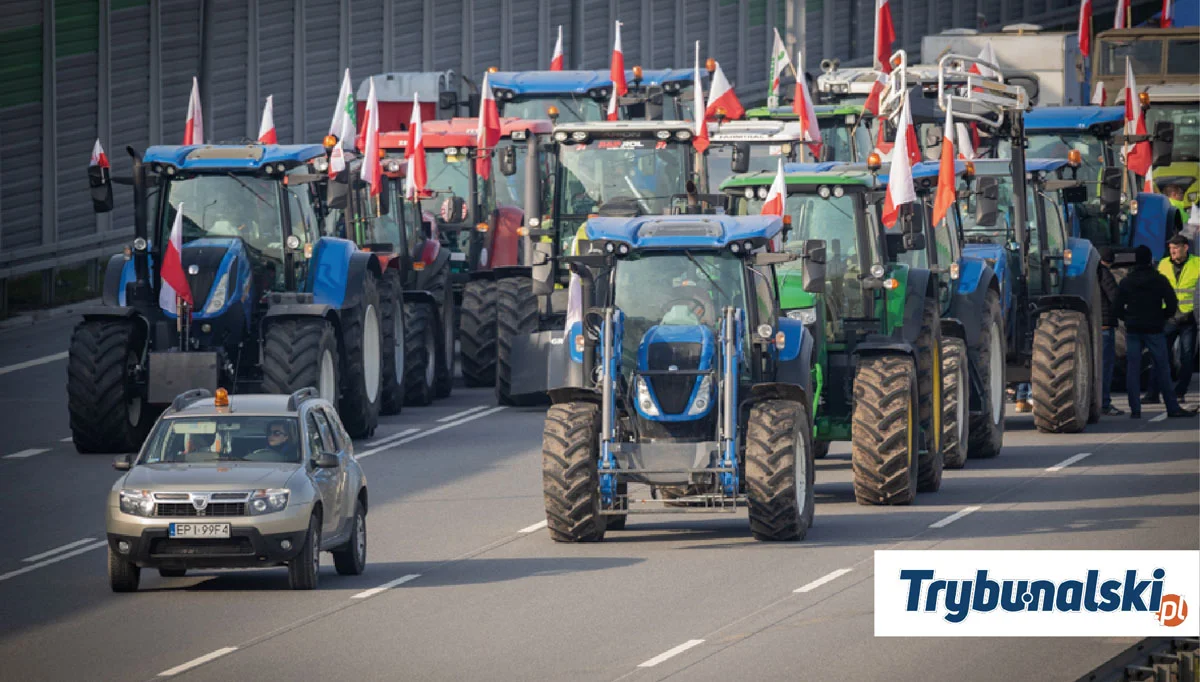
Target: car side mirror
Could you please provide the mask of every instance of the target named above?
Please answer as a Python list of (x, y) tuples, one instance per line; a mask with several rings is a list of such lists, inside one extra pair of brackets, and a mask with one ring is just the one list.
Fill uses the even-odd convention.
[(336, 454), (326, 452), (322, 452), (312, 459), (314, 464), (317, 468), (336, 468), (339, 464), (339, 459)]
[(1174, 134), (1174, 124), (1170, 121), (1158, 121), (1155, 125), (1152, 146), (1152, 166), (1165, 166), (1170, 164), (1173, 152)]
[(733, 144), (731, 167), (732, 173), (743, 173), (748, 172), (750, 165), (750, 144), (747, 142), (739, 142)]
[(132, 467), (132, 463), (130, 457), (127, 455), (120, 455), (122, 456), (115, 457), (112, 464), (113, 468), (118, 471), (129, 471)]
[(517, 170), (517, 165), (516, 148), (510, 145), (499, 149), (499, 161), (500, 171), (505, 177), (510, 177), (516, 174)]
[(826, 244), (824, 240), (813, 239), (804, 241), (802, 256), (803, 260), (802, 275), (802, 288), (808, 293), (822, 293), (825, 287), (826, 267)]
[(1111, 167), (1103, 169), (1101, 178), (1100, 199), (1102, 212), (1110, 215), (1119, 213), (1122, 201), (1122, 189), (1123, 169)]
[(111, 177), (108, 168), (96, 165), (88, 168), (88, 177), (94, 212), (99, 213), (106, 213), (113, 210), (113, 194)]

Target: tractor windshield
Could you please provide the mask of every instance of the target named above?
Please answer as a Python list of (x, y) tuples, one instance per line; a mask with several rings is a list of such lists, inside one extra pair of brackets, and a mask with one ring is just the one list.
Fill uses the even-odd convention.
[[(1011, 176), (1002, 176), (976, 177), (974, 191), (967, 198), (959, 200), (959, 209), (966, 243), (992, 244), (1003, 245), (1011, 241), (1013, 193)], [(981, 181), (998, 183), (997, 213), (993, 214), (981, 212), (977, 195)]]
[(602, 139), (583, 144), (562, 144), (560, 161), (565, 169), (565, 183), (560, 210), (566, 216), (586, 216), (605, 207), (627, 206), (645, 216), (669, 213), (672, 195), (685, 193), (689, 177), (687, 158), (691, 151), (690, 143), (674, 143), (652, 140), (610, 140)]
[(469, 214), (455, 216), (443, 215), (442, 208), (447, 199), (453, 196), (465, 199), (469, 212), (470, 198), (470, 175), (474, 170), (474, 163), (467, 154), (449, 154), (444, 150), (429, 150), (426, 155), (427, 179), (426, 189), (434, 193), (431, 198), (421, 199), (422, 209), (440, 217), (444, 222), (455, 224), (462, 223), (469, 219)]
[[(765, 171), (775, 171), (781, 158), (786, 163), (792, 161), (793, 144), (789, 142), (769, 144), (765, 143), (750, 143), (750, 158), (748, 172)], [(707, 162), (710, 187), (717, 187), (734, 174), (731, 167), (733, 158), (733, 144), (715, 144), (711, 146), (707, 156)]]
[(502, 117), (515, 117), (525, 119), (547, 119), (549, 107), (556, 107), (559, 113), (558, 123), (567, 123), (605, 120), (605, 115), (601, 103), (586, 95), (552, 94), (548, 95), (520, 97), (503, 101), (500, 113)]
[(844, 116), (827, 116), (818, 119), (819, 127), (822, 138), (821, 161), (863, 162), (873, 147), (869, 126), (865, 122), (855, 126), (851, 123), (847, 124)]
[(1109, 164), (1108, 155), (1108, 145), (1101, 139), (1087, 132), (1048, 132), (1046, 133), (1029, 133), (1028, 138), (1027, 158), (1066, 159), (1070, 151), (1075, 150), (1079, 151), (1082, 157), (1082, 165), (1076, 177), (1089, 182), (1099, 181), (1103, 168)]
[(282, 244), (284, 232), (279, 204), (279, 184), (277, 180), (250, 175), (208, 174), (172, 179), (167, 186), (166, 201), (169, 205), (162, 211), (159, 231), (164, 242), (170, 234), (179, 205), (183, 203), (182, 243), (204, 238), (239, 238), (249, 247), (267, 257), (282, 261)]
[[(1174, 142), (1171, 160), (1175, 162), (1200, 162), (1200, 103), (1154, 103), (1146, 113), (1147, 129), (1152, 131), (1158, 121), (1170, 121), (1174, 123)], [(1163, 175), (1170, 174), (1164, 171)]]

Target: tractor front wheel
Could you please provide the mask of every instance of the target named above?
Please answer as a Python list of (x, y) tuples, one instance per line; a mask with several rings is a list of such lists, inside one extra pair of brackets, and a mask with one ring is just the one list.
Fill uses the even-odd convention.
[(304, 387), (315, 387), (321, 398), (337, 406), (339, 381), (338, 344), (332, 324), (323, 318), (294, 318), (272, 322), (267, 327), (264, 339), (264, 355), (262, 364), (264, 392), (279, 394), (289, 394)]
[(384, 415), (392, 415), (401, 413), (404, 400), (405, 380), (405, 341), (403, 288), (396, 270), (389, 270), (383, 280), (380, 292), (380, 311), (382, 339), (382, 393), (380, 413)]
[(961, 469), (966, 465), (968, 447), (968, 418), (969, 404), (968, 383), (966, 374), (967, 352), (965, 343), (959, 338), (944, 338), (942, 344), (942, 374), (943, 388), (942, 447), (944, 468)]
[(367, 276), (363, 280), (363, 286), (360, 302), (354, 308), (344, 312), (342, 316), (342, 341), (344, 345), (342, 398), (338, 410), (349, 435), (354, 438), (371, 437), (378, 423), (382, 381), (382, 337), (380, 323), (380, 301), (375, 277)]
[(1031, 377), (1034, 420), (1037, 430), (1046, 433), (1077, 433), (1084, 429), (1089, 418), (1092, 396), (1092, 349), (1089, 321), (1083, 313), (1070, 310), (1052, 310), (1042, 314), (1038, 319), (1034, 335), (1032, 368)]
[(145, 403), (142, 388), (136, 383), (135, 374), (142, 358), (143, 336), (139, 330), (140, 322), (134, 319), (104, 319), (100, 320), (84, 320), (75, 327), (69, 346), (67, 376), (68, 408), (73, 441), (79, 454), (135, 452), (141, 445), (155, 417)]
[(498, 403), (502, 405), (521, 406), (536, 405), (544, 400), (544, 394), (518, 395), (511, 392), (512, 364), (512, 345), (516, 338), (536, 332), (538, 323), (537, 299), (533, 296), (532, 280), (524, 277), (504, 278), (497, 282), (498, 296), (497, 324), (498, 350), (496, 393)]
[(600, 427), (600, 410), (597, 404), (582, 402), (570, 402), (551, 406), (546, 415), (543, 437), (543, 493), (548, 529), (553, 540), (557, 542), (582, 542), (602, 540), (607, 528), (605, 517), (600, 514), (600, 494), (598, 468), (598, 446)]
[(943, 399), (940, 321), (937, 299), (927, 296), (923, 302), (921, 331), (916, 341), (921, 434), (920, 447), (918, 492), (935, 492), (939, 489), (944, 465), (941, 444)]
[[(968, 443), (968, 457), (973, 458), (989, 458), (997, 456), (1002, 448), (1005, 423), (1005, 339), (1005, 329), (1000, 298), (996, 292), (989, 290), (986, 294), (982, 319), (983, 323), (975, 345), (968, 349), (969, 361), (976, 369), (983, 383), (980, 412), (969, 416)], [(970, 376), (964, 371), (963, 380)]]
[(912, 358), (906, 355), (884, 355), (860, 359), (854, 382), (854, 408), (852, 420), (852, 466), (854, 491), (857, 503), (867, 505), (909, 505), (916, 496), (918, 479), (919, 427), (918, 419), (919, 405), (917, 371)]
[(815, 462), (813, 456), (811, 425), (803, 404), (781, 400), (771, 400), (755, 404), (751, 409), (746, 433), (745, 462), (746, 489), (751, 531), (755, 539), (763, 541), (803, 540), (813, 521), (815, 501)]

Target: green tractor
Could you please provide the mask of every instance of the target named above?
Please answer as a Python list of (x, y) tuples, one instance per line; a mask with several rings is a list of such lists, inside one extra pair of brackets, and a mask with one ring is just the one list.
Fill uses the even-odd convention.
[[(863, 163), (874, 146), (872, 131), (872, 118), (861, 104), (817, 104), (814, 108), (823, 142), (819, 160)], [(775, 121), (786, 122), (799, 120), (797, 114), (788, 106), (778, 107), (760, 107), (747, 110), (746, 118), (752, 121)]]

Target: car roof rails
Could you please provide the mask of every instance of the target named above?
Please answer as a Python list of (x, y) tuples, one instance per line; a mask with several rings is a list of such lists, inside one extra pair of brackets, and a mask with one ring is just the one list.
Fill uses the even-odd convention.
[(311, 386), (297, 390), (290, 395), (286, 408), (290, 411), (296, 410), (303, 402), (318, 398), (319, 394), (316, 388)]
[(171, 405), (171, 410), (176, 413), (198, 400), (206, 398), (210, 398), (214, 395), (210, 390), (202, 388), (197, 388), (186, 391), (178, 395), (173, 401)]

